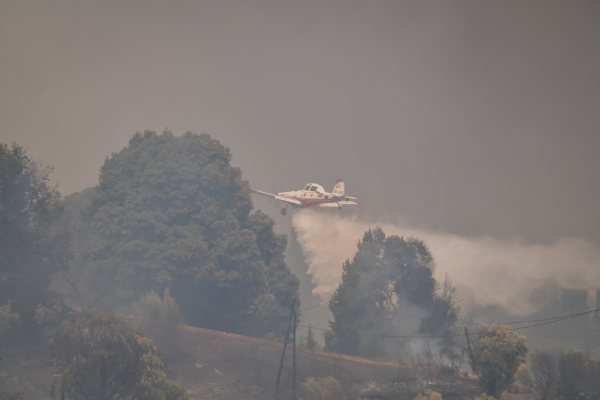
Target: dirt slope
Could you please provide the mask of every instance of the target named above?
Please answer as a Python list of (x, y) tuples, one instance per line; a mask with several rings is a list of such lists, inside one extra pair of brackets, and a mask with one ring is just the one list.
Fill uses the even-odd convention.
[[(184, 385), (190, 392), (190, 400), (198, 399), (260, 399), (291, 398), (292, 374), (292, 348), (288, 345), (286, 352), (279, 391), (275, 392), (277, 373), (283, 347), (282, 343), (199, 328), (185, 327), (182, 331), (179, 340), (186, 352), (168, 365), (175, 377), (182, 380)], [(332, 376), (341, 382), (347, 398), (355, 400), (358, 395), (364, 396), (368, 394), (370, 398), (413, 399), (424, 387), (423, 377), (427, 376), (426, 370), (416, 371), (390, 362), (376, 361), (343, 355), (320, 352), (296, 347), (297, 369), (297, 385), (310, 377), (321, 377)], [(476, 393), (474, 382), (470, 379), (457, 380), (451, 387), (437, 387), (444, 395), (444, 400), (463, 399)]]

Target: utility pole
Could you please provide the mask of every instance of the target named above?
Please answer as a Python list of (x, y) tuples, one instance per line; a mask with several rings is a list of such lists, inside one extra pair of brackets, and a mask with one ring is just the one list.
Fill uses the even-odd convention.
[(296, 400), (296, 341), (297, 319), (297, 314), (298, 313), (294, 312), (294, 316), (293, 320), (294, 320), (293, 342), (293, 374), (292, 393), (293, 395), (292, 400)]
[(295, 298), (293, 301), (287, 329), (286, 334), (284, 340), (284, 345), (282, 354), (278, 373), (277, 380), (276, 390), (277, 390), (280, 382), (280, 380), (283, 364), (285, 353), (291, 325), (293, 316), (296, 314), (294, 314), (295, 306)]
[(464, 328), (467, 344), (467, 348), (471, 362), (471, 364), (472, 370), (474, 374), (477, 374), (478, 368), (478, 364), (472, 349), (468, 331), (466, 327)]

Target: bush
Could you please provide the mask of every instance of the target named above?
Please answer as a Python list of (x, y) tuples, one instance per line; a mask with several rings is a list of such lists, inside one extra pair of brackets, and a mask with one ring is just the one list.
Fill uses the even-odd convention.
[(140, 297), (139, 302), (132, 303), (132, 309), (134, 314), (137, 318), (138, 326), (146, 336), (153, 340), (159, 348), (169, 352), (177, 349), (179, 329), (184, 325), (184, 320), (177, 304), (174, 298), (170, 296), (169, 290), (165, 289), (162, 300), (154, 291)]
[(525, 337), (512, 332), (505, 324), (496, 323), (489, 325), (481, 323), (479, 329), (479, 338), (475, 345), (475, 360), (472, 361), (472, 369), (479, 379), (481, 387), (488, 395), (495, 396), (507, 389), (513, 382), (519, 366), (523, 363), (525, 357), (528, 351), (527, 341)]
[(418, 394), (416, 398), (413, 400), (442, 400), (442, 397), (440, 393), (433, 391), (429, 389), (426, 389), (424, 395), (422, 394)]
[(20, 318), (19, 314), (12, 311), (9, 305), (0, 306), (0, 336), (5, 332), (10, 329), (15, 328), (20, 326)]
[(73, 322), (64, 321), (51, 342), (52, 354), (56, 361), (56, 366), (62, 370), (61, 398), (98, 400), (134, 398), (140, 400), (187, 400), (186, 392), (179, 382), (167, 378), (164, 360), (151, 340), (134, 331), (125, 321), (110, 313), (97, 313), (88, 318), (82, 317)]
[(299, 400), (341, 400), (343, 396), (340, 382), (331, 376), (317, 380), (313, 378), (308, 378), (306, 382), (302, 383), (299, 390), (300, 394)]
[[(480, 397), (477, 397), (473, 400), (495, 400), (497, 399), (493, 396), (483, 393)], [(501, 396), (500, 399), (501, 400), (510, 400), (510, 397), (507, 391), (504, 391)]]

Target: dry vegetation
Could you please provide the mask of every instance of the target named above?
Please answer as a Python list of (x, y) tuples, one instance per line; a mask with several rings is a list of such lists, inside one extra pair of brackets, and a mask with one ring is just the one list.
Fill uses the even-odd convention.
[[(190, 350), (186, 361), (173, 360), (170, 364), (170, 369), (189, 391), (190, 399), (263, 399), (290, 398), (292, 383), (292, 348), (287, 348), (279, 392), (275, 392), (277, 372), (282, 349), (282, 343), (198, 328), (185, 327), (180, 336), (183, 345)], [(332, 377), (339, 380), (346, 399), (367, 398), (413, 399), (427, 387), (442, 393), (444, 400), (473, 398), (481, 392), (472, 378), (459, 377), (452, 383), (442, 383), (437, 379), (430, 383), (429, 379), (435, 377), (430, 368), (409, 362), (404, 365), (396, 363), (371, 360), (337, 354), (326, 353), (297, 347), (297, 389), (310, 378)]]

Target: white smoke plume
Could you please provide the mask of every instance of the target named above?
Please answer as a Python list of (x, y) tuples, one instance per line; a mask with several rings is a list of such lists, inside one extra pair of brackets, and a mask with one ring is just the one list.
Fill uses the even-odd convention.
[(462, 307), (467, 311), (472, 307), (501, 306), (514, 315), (525, 315), (536, 311), (540, 307), (532, 301), (532, 293), (547, 282), (553, 282), (561, 287), (579, 289), (600, 288), (600, 248), (582, 239), (565, 238), (552, 245), (526, 244), (517, 239), (503, 241), (488, 237), (471, 238), (442, 232), (432, 232), (406, 226), (383, 223), (367, 223), (355, 217), (344, 217), (334, 213), (311, 210), (302, 210), (294, 215), (292, 223), (309, 267), (308, 272), (315, 287), (313, 294), (325, 300), (329, 299), (341, 280), (343, 262), (353, 257), (357, 250), (357, 243), (369, 228), (381, 227), (386, 234), (422, 239), (429, 247), (436, 261), (436, 280), (443, 280), (446, 273), (457, 288), (462, 301)]

